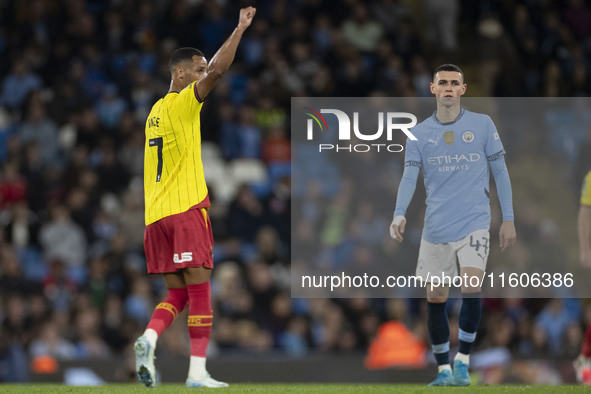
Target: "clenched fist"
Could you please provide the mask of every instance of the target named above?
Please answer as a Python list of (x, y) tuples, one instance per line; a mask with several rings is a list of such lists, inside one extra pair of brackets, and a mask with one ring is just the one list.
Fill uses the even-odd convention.
[(240, 13), (238, 27), (239, 28), (244, 30), (249, 27), (256, 13), (256, 9), (255, 8), (250, 6), (251, 7), (241, 8)]

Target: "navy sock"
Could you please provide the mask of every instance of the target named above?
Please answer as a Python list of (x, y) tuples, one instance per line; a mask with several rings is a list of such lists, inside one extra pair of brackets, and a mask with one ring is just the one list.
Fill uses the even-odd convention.
[(449, 327), (446, 306), (446, 302), (442, 303), (435, 303), (427, 302), (427, 320), (428, 330), (432, 345), (434, 356), (438, 365), (449, 364)]
[(459, 318), (459, 352), (465, 354), (470, 354), (472, 344), (475, 339), (481, 316), (481, 293), (482, 292), (463, 294), (463, 300)]

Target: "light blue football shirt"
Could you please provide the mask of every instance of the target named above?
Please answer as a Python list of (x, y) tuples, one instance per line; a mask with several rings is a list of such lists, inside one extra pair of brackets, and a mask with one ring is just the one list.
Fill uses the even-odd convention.
[[(505, 154), (499, 135), (494, 124), (489, 116), (462, 109), (454, 122), (442, 123), (433, 115), (411, 129), (417, 140), (406, 139), (405, 167), (410, 166), (422, 167), (427, 198), (425, 219), (422, 237), (432, 243), (443, 243), (456, 241), (479, 229), (489, 229), (491, 220), (489, 191), (490, 179), (488, 162), (497, 159)], [(394, 215), (404, 215), (406, 208), (398, 207)]]

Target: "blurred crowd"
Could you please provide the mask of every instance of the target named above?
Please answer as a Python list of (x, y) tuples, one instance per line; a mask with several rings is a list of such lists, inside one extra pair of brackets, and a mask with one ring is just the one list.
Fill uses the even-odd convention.
[[(241, 42), (234, 64), (207, 100), (202, 113), (203, 138), (210, 154), (203, 156), (207, 175), (209, 157), (228, 175), (233, 163), (255, 162), (263, 169), (263, 176), (244, 184), (239, 176), (209, 179), (216, 266), (212, 283), (215, 321), (210, 352), (276, 352), (300, 357), (312, 352), (349, 352), (366, 350), (381, 322), (393, 319), (404, 321), (417, 336), (427, 339), (422, 299), (290, 299), (290, 215), (291, 205), (289, 108), (291, 96), (428, 96), (432, 69), (443, 61), (460, 63), (482, 96), (588, 96), (591, 92), (591, 8), (585, 0), (494, 1), (426, 0), (422, 2), (395, 0), (296, 1), (136, 0), (0, 0), (0, 114), (0, 380), (25, 380), (28, 360), (46, 354), (63, 361), (124, 355), (167, 290), (159, 276), (147, 276), (143, 251), (143, 171), (144, 121), (153, 103), (167, 92), (170, 78), (167, 62), (172, 50), (185, 45), (201, 49), (209, 60), (235, 26), (240, 6), (255, 5), (258, 15)], [(559, 355), (576, 356), (584, 322), (591, 321), (591, 311), (576, 300), (493, 300), (486, 301), (477, 348), (503, 347), (521, 356)], [(350, 254), (361, 261), (372, 260), (372, 246), (383, 245), (384, 253), (406, 253), (412, 259), (414, 244), (399, 250), (385, 241), (397, 184), (392, 180), (392, 206), (378, 210), (363, 205), (351, 206), (353, 215), (347, 218), (367, 240)], [(337, 203), (295, 208), (294, 215), (310, 215), (318, 220), (297, 231), (301, 237), (335, 239), (334, 231), (321, 232), (323, 220), (336, 217), (346, 205)], [(533, 211), (516, 227), (520, 238), (529, 230), (537, 242), (554, 230)], [(177, 323), (159, 344), (159, 350), (188, 354), (188, 337)], [(451, 321), (457, 321), (457, 305), (450, 303)], [(310, 185), (311, 198), (324, 198)], [(513, 253), (530, 253), (517, 247)]]

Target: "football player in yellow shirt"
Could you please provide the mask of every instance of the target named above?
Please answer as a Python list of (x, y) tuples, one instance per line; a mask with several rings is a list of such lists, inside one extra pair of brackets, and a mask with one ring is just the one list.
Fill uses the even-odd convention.
[(227, 387), (226, 383), (213, 379), (205, 369), (206, 351), (211, 332), (212, 316), (209, 281), (213, 264), (213, 238), (207, 210), (210, 206), (201, 157), (201, 135), (200, 112), (204, 100), (233, 62), (237, 47), (245, 30), (249, 27), (256, 12), (254, 7), (241, 8), (237, 27), (208, 63), (202, 53), (194, 48), (179, 48), (172, 54), (169, 63), (171, 82), (169, 92), (154, 104), (145, 125), (146, 134), (144, 176), (146, 226), (144, 241), (148, 273), (162, 273), (169, 295), (156, 307), (143, 335), (136, 340), (134, 347), (138, 380), (148, 387), (153, 387), (156, 382), (154, 352), (158, 336), (167, 329), (179, 313), (189, 306), (188, 328), (191, 346), (191, 353), (188, 377), (185, 384), (189, 387)]
[[(591, 222), (591, 171), (589, 171), (584, 180), (582, 187), (579, 212), (578, 215), (578, 234), (580, 253), (580, 261), (583, 267), (591, 268), (591, 248), (590, 244)], [(587, 327), (579, 357), (575, 360), (574, 365), (577, 374), (577, 378), (582, 384), (591, 385), (591, 323)]]

